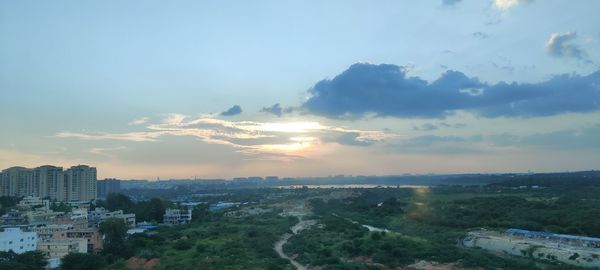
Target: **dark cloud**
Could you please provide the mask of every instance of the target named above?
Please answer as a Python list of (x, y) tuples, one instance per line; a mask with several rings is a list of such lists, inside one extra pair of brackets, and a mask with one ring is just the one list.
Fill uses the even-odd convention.
[(375, 142), (368, 140), (363, 140), (359, 138), (360, 134), (361, 133), (350, 132), (349, 133), (345, 133), (332, 140), (328, 141), (333, 141), (343, 145), (360, 146), (368, 146), (373, 144)]
[(558, 57), (566, 57), (573, 58), (587, 62), (591, 62), (588, 58), (587, 53), (577, 45), (574, 41), (578, 35), (574, 32), (568, 32), (563, 34), (553, 33), (549, 39), (546, 44), (546, 50), (551, 56)]
[(282, 116), (284, 110), (282, 108), (279, 103), (277, 103), (269, 107), (263, 107), (260, 111), (268, 114), (272, 114), (277, 116), (280, 117)]
[(222, 116), (231, 116), (241, 114), (242, 110), (240, 106), (239, 105), (235, 105), (233, 106), (227, 110), (219, 114)]
[(475, 32), (471, 35), (475, 38), (481, 39), (485, 39), (489, 37), (489, 35), (483, 32), (477, 31), (479, 32)]
[(528, 117), (553, 115), (569, 112), (588, 112), (600, 110), (600, 71), (584, 76), (572, 74), (556, 76), (547, 81), (536, 83), (512, 83), (500, 82), (496, 84), (489, 84), (467, 76), (461, 72), (449, 70), (444, 72), (438, 79), (429, 82), (418, 77), (409, 77), (403, 67), (387, 64), (376, 65), (363, 63), (353, 65), (345, 71), (332, 79), (321, 80), (309, 90), (310, 97), (301, 107), (311, 113), (332, 118), (356, 119), (371, 114), (381, 117), (442, 118), (460, 110), (471, 111), (486, 117)]

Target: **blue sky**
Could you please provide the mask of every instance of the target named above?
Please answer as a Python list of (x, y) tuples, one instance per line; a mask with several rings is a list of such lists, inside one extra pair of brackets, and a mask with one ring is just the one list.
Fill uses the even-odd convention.
[(304, 175), (527, 171), (549, 171), (595, 169), (599, 168), (600, 104), (600, 25), (598, 1), (505, 0), (469, 1), (189, 1), (15, 1), (0, 1), (0, 133), (0, 167), (54, 164), (66, 166), (81, 163), (97, 165), (101, 177), (141, 178), (198, 177), (230, 177), (248, 175), (300, 176)]

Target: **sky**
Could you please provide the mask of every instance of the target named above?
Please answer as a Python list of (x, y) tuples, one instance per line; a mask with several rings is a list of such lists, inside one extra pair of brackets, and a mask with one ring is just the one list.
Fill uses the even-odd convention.
[(344, 1), (20, 1), (0, 0), (0, 167), (54, 165), (68, 167), (79, 164), (96, 166), (99, 178), (141, 179), (198, 178), (223, 178), (277, 175), (283, 177), (345, 175), (380, 175), (479, 172), (549, 172), (600, 169), (600, 29), (600, 1), (514, 0)]

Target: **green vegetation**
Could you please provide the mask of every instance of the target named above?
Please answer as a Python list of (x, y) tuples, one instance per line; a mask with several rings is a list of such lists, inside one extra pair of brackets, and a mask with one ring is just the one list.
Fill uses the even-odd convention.
[(4, 215), (8, 210), (18, 204), (18, 203), (21, 199), (21, 197), (7, 196), (0, 196), (0, 215)]
[(112, 193), (107, 196), (106, 201), (100, 201), (95, 205), (98, 207), (104, 207), (110, 211), (122, 210), (126, 213), (132, 213), (136, 214), (136, 219), (139, 221), (158, 222), (162, 222), (163, 215), (166, 209), (173, 206), (173, 204), (159, 198), (153, 198), (149, 200), (134, 202), (128, 196), (118, 193)]
[[(153, 269), (292, 269), (287, 261), (279, 258), (273, 249), (274, 244), (291, 226), (297, 222), (296, 218), (282, 217), (273, 212), (260, 215), (234, 219), (225, 217), (219, 214), (210, 214), (202, 211), (202, 206), (194, 211), (204, 213), (190, 225), (185, 225), (160, 228), (156, 234), (137, 234), (128, 238), (124, 245), (131, 248), (132, 256), (148, 259), (158, 258), (161, 263)], [(126, 262), (121, 260), (109, 266), (109, 269), (125, 269)]]
[(67, 255), (62, 259), (61, 270), (79, 270), (83, 269), (88, 270), (97, 270), (101, 269), (107, 265), (103, 257), (95, 254), (71, 253)]
[[(422, 260), (475, 269), (545, 269), (552, 270), (577, 268), (554, 262), (550, 254), (533, 253), (536, 247), (523, 251), (524, 257), (498, 256), (479, 249), (464, 248), (460, 243), (468, 231), (483, 228), (498, 230), (515, 228), (600, 237), (600, 187), (557, 187), (536, 189), (497, 185), (467, 187), (453, 186), (430, 188), (387, 188), (344, 190), (338, 189), (310, 189), (288, 190), (272, 189), (234, 190), (211, 197), (205, 201), (250, 202), (247, 208), (267, 208), (273, 211), (241, 215), (229, 215), (225, 212), (243, 209), (245, 205), (218, 212), (211, 212), (207, 204), (200, 204), (193, 209), (192, 224), (159, 228), (143, 234), (127, 235), (125, 224), (119, 220), (109, 220), (102, 223), (99, 228), (104, 234), (104, 251), (100, 254), (69, 254), (64, 262), (63, 269), (128, 269), (128, 265), (141, 266), (150, 262), (157, 269), (295, 269), (288, 261), (280, 258), (274, 250), (274, 244), (299, 221), (297, 217), (285, 217), (280, 213), (311, 212), (303, 219), (315, 219), (316, 224), (291, 237), (283, 247), (285, 253), (304, 265), (320, 267), (324, 270), (339, 269), (363, 269), (400, 268)], [(138, 219), (160, 222), (165, 208), (178, 206), (163, 199), (155, 198), (137, 202), (122, 194), (112, 194), (96, 205), (109, 209), (135, 213)], [(40, 255), (1, 253), (0, 258), (0, 269), (41, 269)], [(368, 225), (387, 230), (371, 231), (363, 225)], [(305, 202), (309, 204), (311, 209), (296, 209)], [(570, 259), (576, 260), (581, 255), (574, 253)]]
[[(483, 227), (490, 229), (503, 230), (510, 227), (553, 232), (600, 236), (600, 220), (600, 189), (586, 188), (524, 190), (498, 187), (441, 187), (430, 189), (378, 189), (364, 190), (357, 196), (350, 198), (324, 200), (320, 198), (311, 200), (313, 211), (320, 224), (293, 237), (284, 248), (287, 254), (298, 254), (298, 260), (304, 264), (334, 269), (342, 267), (352, 267), (360, 269), (383, 265), (390, 267), (405, 266), (419, 260), (425, 260), (443, 263), (454, 263), (464, 267), (482, 267), (486, 269), (538, 269), (539, 265), (526, 258), (498, 257), (480, 250), (461, 247), (459, 243), (467, 231)], [(391, 232), (370, 232), (359, 224), (370, 225), (391, 230)], [(545, 269), (575, 269), (556, 263), (548, 265)]]
[(39, 270), (44, 269), (47, 264), (43, 254), (39, 251), (35, 251), (25, 252), (21, 254), (17, 254), (13, 251), (5, 252), (0, 251), (0, 270)]

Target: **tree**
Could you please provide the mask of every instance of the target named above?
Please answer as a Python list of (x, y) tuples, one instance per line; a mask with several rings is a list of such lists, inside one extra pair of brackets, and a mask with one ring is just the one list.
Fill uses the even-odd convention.
[(64, 202), (60, 202), (60, 203), (55, 202), (50, 205), (51, 210), (55, 211), (56, 212), (69, 212), (73, 209), (68, 204)]
[(109, 193), (104, 204), (109, 211), (123, 210), (124, 212), (129, 213), (133, 212), (134, 204), (129, 197), (123, 194), (117, 193)]
[(12, 251), (7, 252), (0, 252), (0, 270), (13, 270), (24, 269), (31, 270), (44, 269), (47, 263), (45, 257), (43, 253), (39, 251), (31, 251), (18, 254)]
[(212, 213), (210, 212), (209, 208), (209, 204), (203, 203), (196, 206), (192, 209), (192, 219), (195, 221), (205, 221), (210, 219)]
[(107, 265), (103, 257), (95, 254), (79, 253), (70, 253), (62, 259), (61, 269), (66, 270), (78, 270), (82, 269), (89, 270), (98, 270)]
[(127, 235), (127, 228), (124, 222), (120, 219), (111, 218), (104, 221), (100, 223), (99, 230), (104, 236), (104, 248), (103, 252), (106, 254), (110, 254), (125, 258), (130, 256), (130, 250), (126, 244), (125, 239)]

